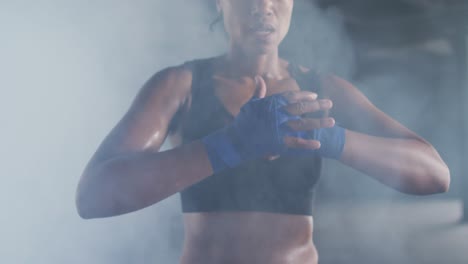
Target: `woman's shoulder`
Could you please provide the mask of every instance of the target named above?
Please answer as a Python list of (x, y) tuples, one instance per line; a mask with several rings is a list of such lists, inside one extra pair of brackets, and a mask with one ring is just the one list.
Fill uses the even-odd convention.
[(187, 60), (180, 64), (168, 66), (154, 73), (149, 79), (147, 83), (152, 83), (159, 80), (165, 80), (169, 82), (177, 82), (188, 83), (191, 81), (192, 77), (199, 69), (207, 66), (217, 59), (217, 57), (208, 57), (204, 58), (196, 58)]
[(204, 58), (188, 60), (180, 64), (166, 67), (153, 74), (145, 83), (141, 89), (140, 94), (151, 97), (162, 96), (162, 95), (181, 99), (178, 101), (184, 101), (191, 94), (192, 84), (200, 75), (200, 70), (206, 69), (215, 58), (214, 56), (209, 58)]
[(186, 91), (190, 90), (193, 79), (197, 71), (201, 68), (200, 66), (209, 62), (213, 58), (202, 58), (196, 59), (188, 60), (180, 64), (168, 66), (160, 70), (155, 72), (146, 82), (143, 89), (148, 90), (159, 90), (163, 89), (180, 90)]
[(170, 98), (172, 102), (174, 100), (179, 104), (184, 101), (190, 93), (192, 84), (192, 70), (186, 62), (178, 65), (168, 66), (155, 72), (148, 78), (139, 91), (137, 97), (142, 98), (146, 98), (145, 100), (149, 102), (160, 100), (157, 98)]
[(205, 69), (209, 67), (212, 67), (220, 58), (220, 56), (213, 56), (211, 57), (207, 57), (191, 59), (184, 62), (181, 66), (185, 68), (187, 70), (191, 71), (194, 75), (197, 71)]

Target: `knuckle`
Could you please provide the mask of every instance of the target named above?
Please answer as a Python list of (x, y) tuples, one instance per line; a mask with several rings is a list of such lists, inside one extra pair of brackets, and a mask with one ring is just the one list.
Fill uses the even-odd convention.
[(305, 105), (304, 102), (300, 101), (301, 102), (296, 103), (296, 109), (297, 113), (301, 114), (303, 113), (305, 109)]
[(317, 107), (317, 103), (314, 101), (310, 102), (307, 102), (305, 107), (304, 108), (304, 113), (316, 111)]
[(299, 113), (300, 112), (302, 107), (301, 104), (302, 103), (296, 103), (295, 106), (296, 106), (295, 109), (296, 113)]
[(327, 99), (323, 99), (319, 101), (319, 106), (323, 108), (331, 108), (333, 106), (333, 102), (331, 100)]

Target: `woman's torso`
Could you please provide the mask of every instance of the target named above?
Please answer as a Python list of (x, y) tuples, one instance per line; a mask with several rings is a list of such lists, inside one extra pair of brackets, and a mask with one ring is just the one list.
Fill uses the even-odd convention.
[[(297, 158), (281, 157), (275, 160), (264, 159), (246, 164), (238, 168), (211, 176), (181, 192), (185, 224), (185, 242), (182, 264), (207, 263), (231, 263), (235, 264), (254, 263), (315, 263), (317, 256), (312, 240), (313, 221), (311, 216), (314, 187), (319, 179), (321, 161), (319, 157)], [(182, 143), (196, 140), (229, 123), (238, 112), (242, 104), (250, 98), (255, 88), (253, 83), (243, 79), (230, 78), (217, 71), (219, 67), (215, 66), (221, 59), (196, 60), (187, 64), (192, 68), (193, 75), (192, 94), (182, 112), (177, 115), (176, 127), (171, 127), (173, 140), (179, 138)], [(287, 76), (281, 80), (267, 80), (267, 96), (273, 94), (285, 91), (304, 89), (305, 85), (315, 86), (309, 75), (300, 76), (298, 70), (288, 65), (286, 69)]]

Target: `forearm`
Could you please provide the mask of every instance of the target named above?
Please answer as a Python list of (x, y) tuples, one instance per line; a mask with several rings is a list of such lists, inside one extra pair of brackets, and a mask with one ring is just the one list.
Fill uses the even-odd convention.
[(138, 210), (158, 202), (211, 175), (212, 169), (203, 145), (197, 141), (163, 152), (142, 152), (119, 156), (108, 160), (86, 170), (78, 187), (77, 196), (77, 206), (81, 216), (85, 218), (93, 218), (113, 216)]
[(346, 142), (341, 159), (343, 163), (356, 169), (401, 192), (420, 195), (436, 193), (447, 191), (450, 180), (450, 175), (447, 167), (433, 147), (422, 140), (416, 139), (388, 138), (376, 137), (346, 130)]

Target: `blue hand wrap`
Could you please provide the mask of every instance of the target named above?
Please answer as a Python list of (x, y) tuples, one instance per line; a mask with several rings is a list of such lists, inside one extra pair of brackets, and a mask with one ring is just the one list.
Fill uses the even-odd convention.
[[(340, 159), (344, 147), (345, 141), (345, 128), (336, 125), (330, 128), (324, 128), (316, 129), (309, 131), (295, 131), (290, 128), (286, 125), (283, 131), (288, 131), (282, 136), (291, 136), (306, 139), (319, 141), (321, 143), (321, 147), (316, 150), (301, 149), (293, 148), (288, 148), (286, 153), (292, 155), (300, 155), (298, 156), (309, 155), (314, 153), (326, 158), (336, 159)], [(296, 117), (288, 119), (290, 120), (299, 119)]]
[[(262, 99), (256, 98), (250, 99), (241, 109), (238, 115), (231, 124), (203, 138), (202, 141), (205, 145), (214, 173), (218, 172), (227, 167), (235, 167), (246, 161), (252, 160), (270, 155), (306, 155), (317, 154), (331, 158), (339, 158), (343, 148), (344, 142), (344, 129), (337, 127), (307, 131), (292, 131), (285, 123), (291, 120), (300, 119), (300, 116), (294, 116), (281, 109), (289, 103), (282, 95), (274, 95)], [(288, 148), (284, 145), (283, 139), (286, 135), (310, 139), (320, 140), (322, 147), (318, 150), (303, 150)]]

